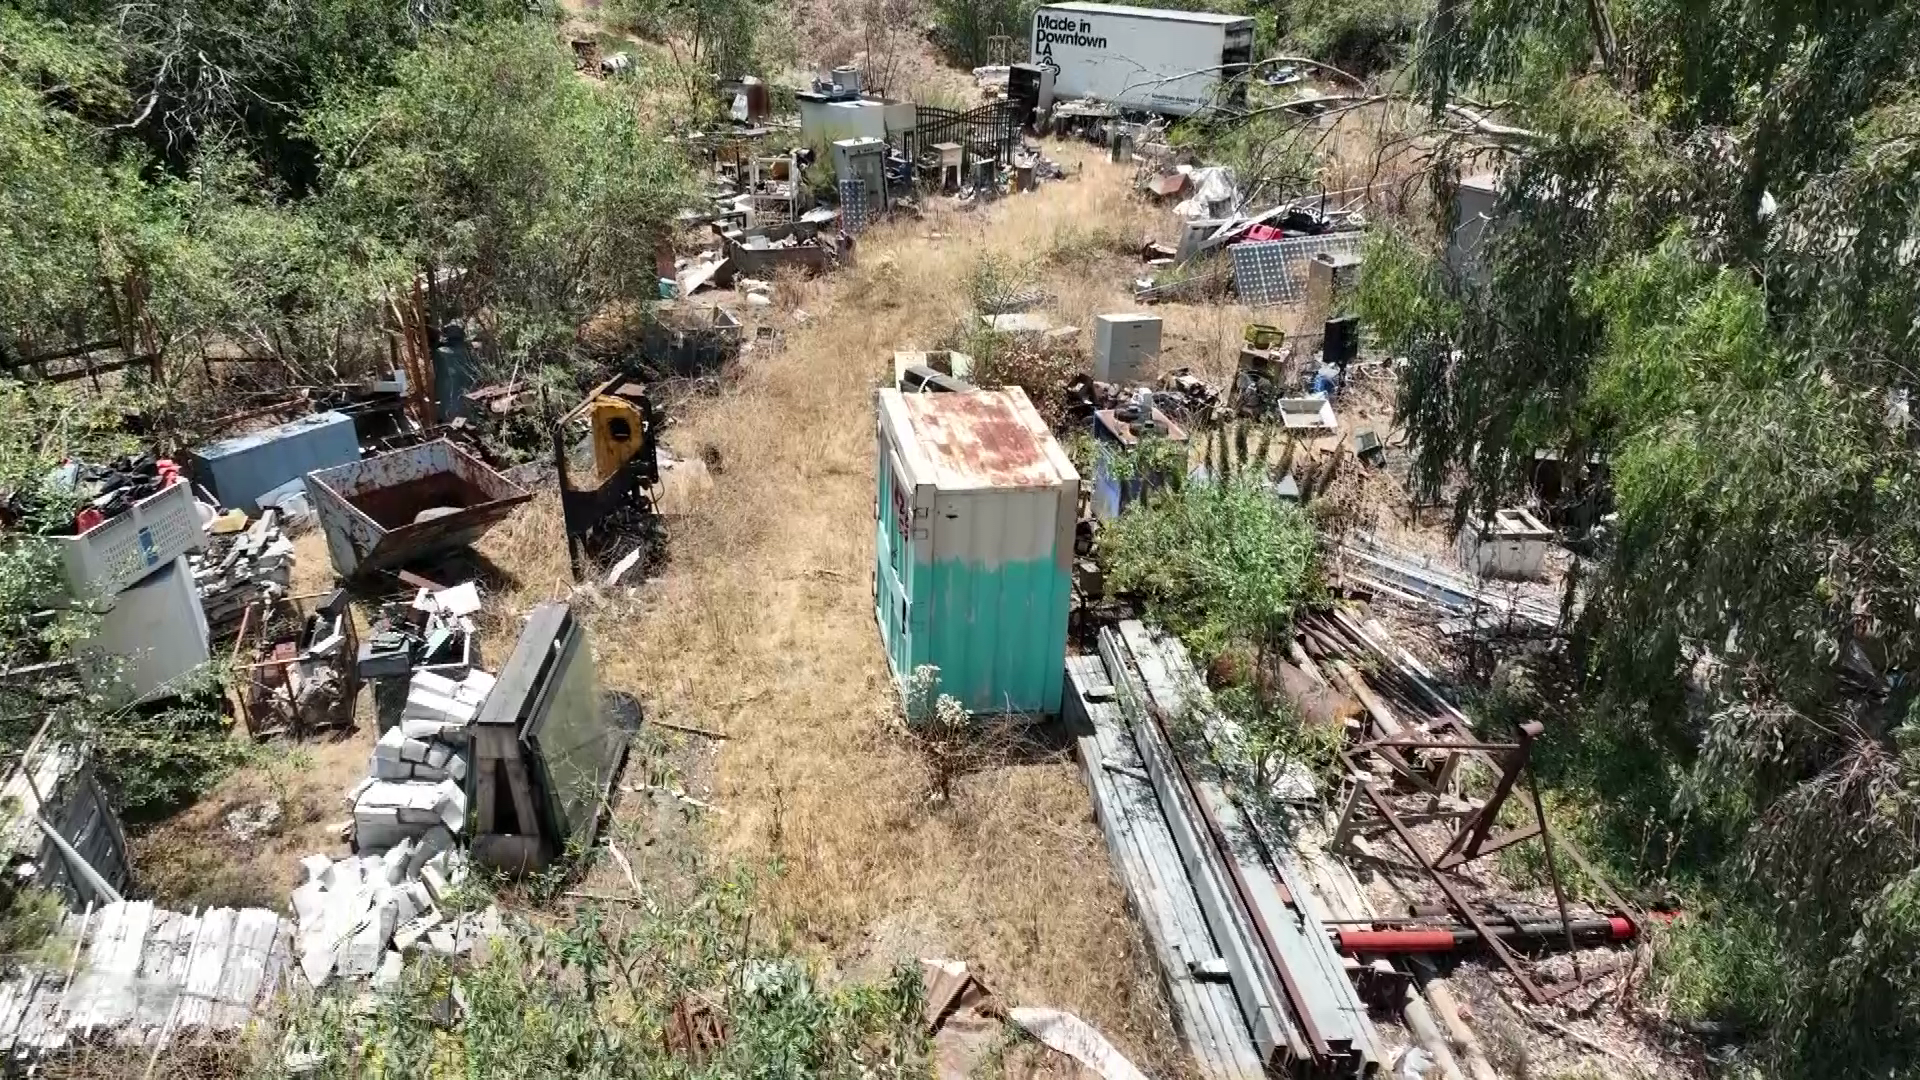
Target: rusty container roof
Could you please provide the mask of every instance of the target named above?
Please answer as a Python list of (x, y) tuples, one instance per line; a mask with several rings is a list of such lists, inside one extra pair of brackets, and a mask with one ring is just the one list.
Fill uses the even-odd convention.
[(921, 456), (932, 469), (934, 485), (943, 490), (965, 490), (1052, 487), (1078, 482), (1078, 474), (1020, 387), (962, 393), (903, 394), (884, 390), (882, 409), (897, 410)]

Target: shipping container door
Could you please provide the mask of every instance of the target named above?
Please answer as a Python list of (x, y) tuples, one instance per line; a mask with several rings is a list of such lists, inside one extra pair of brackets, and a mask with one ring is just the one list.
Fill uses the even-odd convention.
[(918, 597), (927, 587), (927, 574), (923, 563), (927, 549), (925, 510), (916, 511), (916, 503), (927, 499), (910, 481), (883, 439), (878, 466), (875, 587), (876, 613), (888, 653), (888, 660), (896, 679), (906, 680), (925, 659), (927, 640), (925, 631), (930, 605)]

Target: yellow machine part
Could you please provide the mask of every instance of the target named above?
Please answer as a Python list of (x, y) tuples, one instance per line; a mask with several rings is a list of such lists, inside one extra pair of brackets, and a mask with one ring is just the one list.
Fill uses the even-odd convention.
[(603, 395), (594, 399), (590, 408), (595, 469), (598, 483), (606, 481), (639, 452), (644, 443), (644, 418), (642, 412), (632, 404), (616, 397)]

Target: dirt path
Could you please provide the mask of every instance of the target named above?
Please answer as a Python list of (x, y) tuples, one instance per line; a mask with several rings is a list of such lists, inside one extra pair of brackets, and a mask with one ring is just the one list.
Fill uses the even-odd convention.
[[(929, 805), (924, 763), (893, 727), (896, 704), (874, 623), (871, 590), (875, 386), (890, 375), (893, 349), (934, 346), (967, 310), (965, 277), (986, 250), (1033, 265), (1058, 320), (1088, 326), (1093, 312), (1128, 309), (1140, 238), (1167, 217), (1129, 197), (1130, 171), (1066, 146), (1058, 154), (1084, 163), (1082, 175), (982, 210), (941, 209), (863, 235), (858, 266), (812, 282), (779, 284), (772, 322), (785, 331), (782, 348), (750, 351), (720, 397), (698, 404), (667, 439), (686, 457), (713, 446), (724, 466), (691, 517), (675, 529), (673, 565), (634, 596), (605, 597), (590, 617), (605, 682), (643, 697), (653, 717), (729, 732), (702, 792), (724, 811), (705, 824), (711, 847), (728, 857), (780, 868), (764, 897), (800, 945), (847, 969), (873, 974), (919, 954), (963, 958), (1013, 1001), (1074, 1009), (1161, 1076), (1181, 1071), (1161, 995), (1122, 899), (1075, 765), (1069, 757), (979, 771), (966, 779), (951, 806)], [(487, 539), (489, 554), (521, 578), (510, 612), (566, 590), (553, 506), (539, 502)], [(1169, 311), (1170, 363), (1218, 357), (1246, 319), (1232, 308)], [(644, 821), (650, 810), (622, 808), (623, 823)]]

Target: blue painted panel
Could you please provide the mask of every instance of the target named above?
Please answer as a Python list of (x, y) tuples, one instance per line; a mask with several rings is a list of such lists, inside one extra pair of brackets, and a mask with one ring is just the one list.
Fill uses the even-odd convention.
[(1071, 579), (1061, 559), (1051, 555), (1040, 559), (1008, 561), (994, 567), (963, 560), (939, 560), (932, 565), (934, 615), (928, 661), (940, 667), (940, 692), (957, 698), (972, 713), (1057, 714), (1060, 708)]
[(352, 420), (340, 412), (322, 412), (286, 424), (202, 446), (189, 453), (189, 468), (195, 480), (209, 489), (224, 506), (241, 508), (250, 514), (258, 513), (257, 498), (306, 473), (358, 460), (361, 454)]

